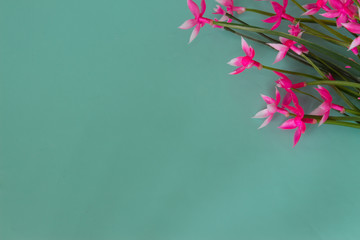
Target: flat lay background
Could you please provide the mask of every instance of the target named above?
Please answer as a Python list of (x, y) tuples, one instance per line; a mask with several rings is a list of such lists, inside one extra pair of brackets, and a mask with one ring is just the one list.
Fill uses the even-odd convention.
[[(279, 115), (267, 128), (256, 130), (263, 120), (250, 118), (265, 106), (259, 93), (273, 96), (275, 74), (265, 70), (250, 69), (239, 75), (228, 75), (235, 68), (225, 64), (232, 58), (243, 55), (239, 38), (225, 31), (205, 26), (193, 43), (187, 44), (191, 31), (176, 28), (192, 16), (187, 7), (186, 0), (133, 1), (97, 0), (22, 0), (12, 1), (0, 0), (0, 196), (0, 240), (113, 240), (117, 239), (136, 240), (210, 240), (214, 239), (281, 240), (354, 240), (360, 238), (360, 186), (359, 131), (337, 126), (309, 126), (296, 148), (292, 148), (293, 132), (276, 128), (286, 119)], [(256, 51), (256, 60), (271, 66), (277, 52), (248, 40)], [(287, 58), (273, 67), (304, 71), (309, 71)], [(235, 1), (237, 5), (271, 10), (269, 2)], [(261, 22), (262, 16), (246, 13), (240, 17), (258, 26), (272, 26)], [(318, 104), (301, 97), (307, 112)], [(206, 16), (210, 18), (215, 2), (209, 0)], [(289, 11), (296, 11), (290, 4)]]

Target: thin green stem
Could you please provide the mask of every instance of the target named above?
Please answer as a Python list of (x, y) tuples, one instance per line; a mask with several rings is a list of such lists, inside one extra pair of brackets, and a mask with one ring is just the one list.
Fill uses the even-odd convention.
[(354, 123), (344, 122), (331, 120), (327, 120), (326, 122), (325, 120), (325, 124), (338, 125), (348, 127), (356, 128), (360, 129), (360, 124)]
[(276, 68), (271, 67), (264, 65), (263, 64), (263, 68), (268, 70), (281, 72), (284, 73), (295, 75), (301, 76), (314, 79), (319, 80), (323, 79), (319, 77), (318, 77), (308, 74), (292, 71)]
[[(349, 82), (341, 81), (323, 80), (319, 80), (321, 81), (313, 81), (306, 84), (309, 85), (327, 85), (342, 86), (346, 86), (351, 87), (360, 88), (360, 83)], [(360, 94), (357, 95), (360, 96)]]
[(323, 77), (321, 78), (326, 78), (324, 79), (328, 78), (326, 76), (318, 67), (313, 61), (306, 56), (306, 54), (301, 54), (301, 55), (305, 60), (309, 62), (309, 64)]
[(293, 91), (296, 92), (300, 93), (304, 95), (306, 95), (315, 99), (320, 102), (322, 102), (322, 100), (316, 97), (309, 93), (302, 91), (298, 89), (294, 89), (292, 88)]
[(360, 116), (360, 112), (358, 111), (357, 111), (350, 109), (345, 109), (345, 112), (355, 115), (356, 115)]

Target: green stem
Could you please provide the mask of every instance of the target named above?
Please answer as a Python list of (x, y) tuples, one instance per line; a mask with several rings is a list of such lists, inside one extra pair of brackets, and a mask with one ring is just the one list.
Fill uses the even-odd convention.
[[(351, 87), (360, 88), (360, 83), (349, 82), (341, 81), (322, 80), (318, 81), (313, 81), (306, 84), (309, 85), (329, 85), (342, 86), (346, 86)], [(360, 94), (357, 95), (360, 96)]]
[(300, 93), (304, 95), (306, 95), (315, 99), (320, 102), (322, 102), (322, 100), (314, 96), (313, 95), (306, 92), (302, 91), (298, 89), (294, 89), (292, 88), (293, 91)]
[(338, 125), (348, 127), (356, 128), (360, 129), (360, 124), (345, 122), (336, 121), (332, 120), (328, 120), (324, 122), (326, 123), (324, 124)]
[(355, 115), (356, 115), (360, 116), (360, 112), (358, 111), (353, 110), (349, 109), (345, 109), (345, 112)]
[(263, 65), (263, 68), (268, 70), (281, 72), (284, 73), (295, 75), (301, 76), (314, 79), (319, 80), (323, 79), (319, 77), (318, 77), (308, 74), (297, 72), (296, 72), (282, 69), (270, 67), (269, 66)]
[(322, 77), (322, 78), (326, 79), (327, 78), (325, 74), (319, 69), (313, 61), (306, 56), (306, 54), (301, 54), (301, 55), (305, 60), (309, 62), (309, 63)]

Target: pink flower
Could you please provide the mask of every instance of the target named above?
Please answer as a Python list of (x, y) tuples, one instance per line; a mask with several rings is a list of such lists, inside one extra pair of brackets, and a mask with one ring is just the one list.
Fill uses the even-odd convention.
[(312, 3), (304, 5), (303, 6), (306, 10), (309, 10), (301, 15), (312, 15), (316, 13), (322, 8), (326, 10), (327, 11), (332, 10), (326, 5), (327, 1), (328, 0), (317, 0), (317, 2), (316, 3)]
[(227, 11), (223, 10), (218, 4), (214, 10), (215, 12), (212, 14), (219, 14), (223, 16), (218, 20), (221, 21), (228, 21), (229, 23), (233, 20), (226, 16), (226, 13), (233, 15), (234, 12), (240, 14), (246, 11), (247, 10), (243, 7), (238, 7), (234, 6), (233, 0), (216, 0), (219, 4), (223, 5), (226, 9), (226, 10)]
[(294, 84), (292, 82), (287, 76), (279, 72), (275, 71), (273, 72), (279, 76), (281, 78), (274, 82), (276, 82), (278, 87), (282, 88), (288, 93), (284, 96), (282, 105), (288, 105), (291, 103), (292, 97), (293, 92), (292, 89), (296, 89), (301, 88), (306, 86), (306, 82), (302, 82)]
[(183, 29), (187, 29), (191, 28), (195, 26), (195, 27), (190, 37), (189, 43), (190, 43), (195, 39), (199, 32), (201, 27), (202, 27), (206, 24), (211, 24), (212, 20), (207, 18), (204, 18), (203, 15), (206, 9), (206, 5), (205, 0), (201, 0), (201, 12), (199, 9), (198, 5), (191, 0), (188, 0), (187, 3), (189, 8), (191, 12), (194, 16), (195, 17), (194, 19), (190, 19), (186, 21), (178, 28)]
[(350, 19), (354, 19), (357, 11), (357, 9), (353, 2), (353, 0), (329, 0), (329, 2), (332, 8), (335, 8), (332, 10), (326, 10), (327, 12), (323, 14), (319, 14), (327, 18), (333, 18), (337, 17), (336, 22), (339, 29), (343, 23), (347, 23)]
[(343, 113), (345, 112), (345, 108), (339, 105), (335, 104), (332, 103), (332, 97), (328, 90), (318, 85), (318, 88), (315, 88), (319, 93), (321, 97), (324, 101), (320, 106), (310, 113), (312, 115), (318, 115), (323, 116), (320, 122), (319, 121), (319, 126), (323, 124), (328, 118), (330, 113), (331, 108)]
[(331, 73), (328, 73), (326, 76), (329, 80), (334, 81), (335, 80)]
[(289, 25), (287, 26), (291, 29), (288, 30), (289, 34), (293, 36), (298, 37), (300, 38), (303, 32), (302, 31), (299, 26), (299, 22), (300, 23), (299, 21), (296, 25)]
[(268, 43), (268, 45), (279, 51), (275, 59), (274, 63), (276, 63), (280, 61), (285, 57), (287, 53), (290, 49), (292, 50), (299, 55), (300, 55), (303, 53), (308, 53), (309, 51), (306, 47), (300, 44), (297, 46), (294, 45), (298, 42), (281, 37), (279, 37), (280, 41), (283, 44), (273, 43)]
[(242, 38), (241, 37), (242, 47), (243, 51), (245, 52), (246, 56), (242, 57), (242, 56), (235, 58), (229, 61), (228, 64), (233, 66), (237, 66), (240, 68), (238, 68), (234, 71), (230, 73), (231, 75), (238, 74), (245, 70), (250, 68), (253, 66), (257, 67), (259, 70), (262, 69), (262, 65), (258, 62), (254, 60), (253, 59), (255, 55), (255, 52), (253, 48), (247, 44), (247, 42)]
[(297, 144), (302, 134), (306, 132), (306, 127), (305, 123), (314, 124), (317, 122), (315, 119), (304, 118), (304, 112), (303, 108), (299, 105), (297, 97), (293, 92), (292, 96), (295, 107), (290, 106), (286, 106), (286, 109), (287, 108), (296, 115), (296, 117), (285, 121), (279, 128), (284, 129), (293, 129), (297, 128), (294, 135), (294, 143), (293, 147)]
[(275, 12), (275, 15), (268, 18), (264, 20), (263, 21), (267, 23), (275, 23), (271, 29), (272, 30), (278, 28), (281, 23), (281, 20), (284, 19), (291, 21), (289, 22), (294, 22), (295, 20), (295, 18), (287, 14), (286, 13), (286, 9), (288, 2), (288, 0), (283, 0), (283, 5), (282, 7), (279, 3), (272, 1), (271, 2), (271, 3)]
[(283, 108), (278, 107), (279, 103), (280, 103), (281, 97), (279, 92), (277, 88), (276, 89), (276, 99), (274, 99), (264, 95), (261, 95), (261, 96), (266, 103), (267, 104), (267, 108), (256, 113), (254, 117), (253, 118), (267, 118), (262, 124), (259, 128), (259, 129), (264, 127), (269, 124), (272, 119), (274, 114), (277, 112), (278, 112), (286, 116), (287, 118), (289, 115), (289, 113)]

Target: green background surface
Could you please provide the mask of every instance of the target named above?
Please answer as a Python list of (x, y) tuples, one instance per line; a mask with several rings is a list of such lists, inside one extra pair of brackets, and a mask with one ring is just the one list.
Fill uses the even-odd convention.
[[(0, 240), (113, 240), (117, 239), (136, 240), (209, 240), (213, 239), (280, 240), (351, 240), (360, 238), (360, 160), (357, 153), (359, 146), (359, 131), (337, 126), (310, 126), (296, 147), (292, 148), (293, 132), (276, 128), (285, 119), (279, 115), (267, 128), (256, 130), (262, 121), (250, 118), (265, 106), (259, 94), (273, 95), (275, 74), (263, 70), (251, 69), (238, 76), (227, 75), (235, 68), (225, 64), (232, 58), (243, 55), (239, 39), (229, 33), (206, 26), (192, 44), (187, 44), (191, 31), (176, 28), (192, 16), (184, 0), (135, 1), (95, 0), (0, 0), (0, 120)], [(256, 59), (270, 66), (277, 53), (249, 41), (256, 49)], [(275, 66), (291, 69), (298, 66), (288, 58)], [(261, 26), (260, 16), (244, 14), (243, 18)], [(243, 1), (243, 6), (270, 6), (265, 2)], [(208, 11), (216, 5), (213, 1), (208, 1)], [(307, 110), (312, 109), (317, 105), (309, 102)]]

